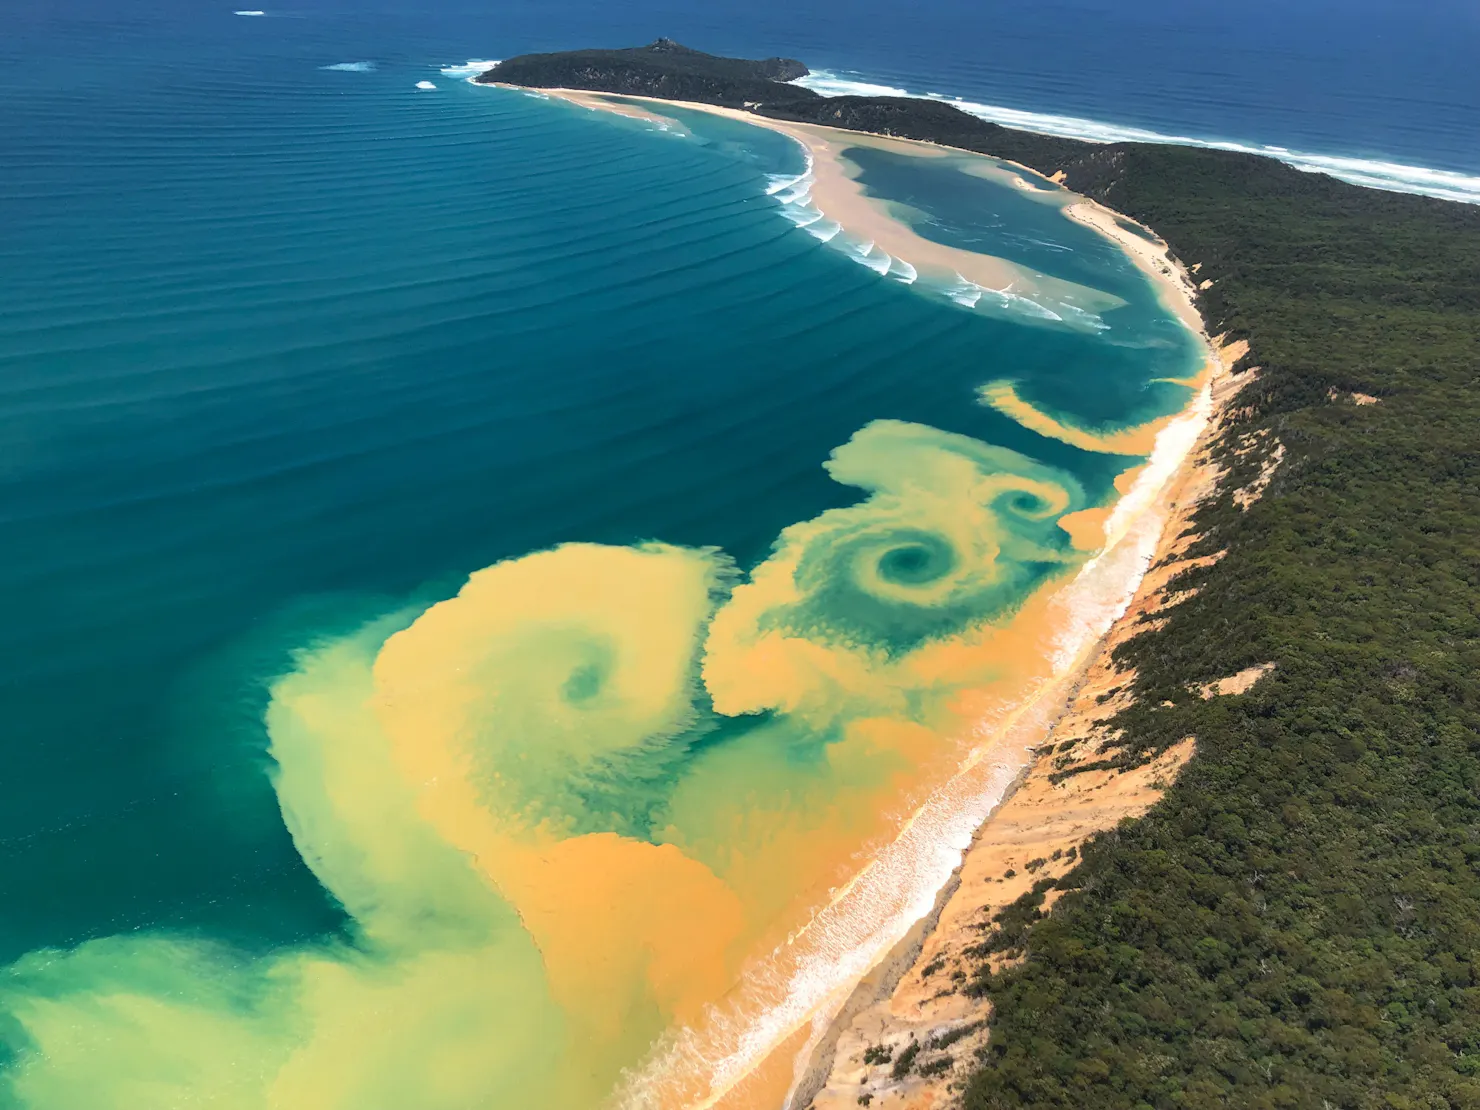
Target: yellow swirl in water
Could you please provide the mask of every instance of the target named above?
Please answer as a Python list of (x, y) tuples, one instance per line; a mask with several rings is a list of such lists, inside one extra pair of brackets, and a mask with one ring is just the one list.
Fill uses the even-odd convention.
[(301, 654), (296, 670), (274, 684), (267, 720), (282, 815), (304, 860), (353, 920), (352, 940), (307, 944), (257, 959), (190, 939), (157, 936), (95, 942), (69, 954), (29, 956), (0, 980), (0, 1014), (23, 1031), (28, 1048), (8, 1079), (17, 1104), (30, 1110), (149, 1110), (210, 1104), (237, 1110), (460, 1110), (497, 1105), (592, 1110), (665, 1029), (694, 1024), (776, 945), (798, 931), (931, 788), (954, 770), (972, 741), (964, 726), (1030, 683), (1044, 665), (1045, 584), (1085, 558), (1061, 523), (1090, 506), (1071, 476), (1007, 450), (920, 425), (880, 420), (834, 451), (827, 470), (865, 499), (788, 528), (743, 585), (722, 553), (653, 544), (627, 548), (576, 543), (500, 563), (472, 575), (457, 596)]
[(706, 646), (704, 679), (719, 712), (733, 714), (772, 709), (800, 714), (818, 728), (845, 717), (884, 712), (924, 720), (952, 691), (933, 664), (933, 648), (960, 642), (1009, 617), (1044, 580), (1083, 558), (1057, 520), (1085, 506), (1085, 495), (1072, 476), (1008, 450), (917, 424), (880, 420), (859, 431), (826, 465), (836, 481), (869, 491), (866, 501), (787, 528), (772, 555), (735, 594), (713, 621)]
[(386, 644), (375, 665), (376, 711), (403, 774), (416, 788), (418, 810), (447, 843), (468, 854), (491, 883), (512, 902), (543, 955), (554, 994), (566, 1010), (591, 1025), (592, 1036), (613, 1039), (632, 1018), (628, 1008), (650, 998), (667, 1014), (685, 1016), (723, 990), (727, 971), (724, 955), (741, 915), (735, 897), (707, 868), (674, 849), (606, 832), (579, 832), (604, 814), (580, 811), (580, 795), (587, 783), (643, 778), (671, 762), (670, 746), (694, 720), (692, 677), (699, 636), (729, 567), (716, 554), (652, 545), (637, 549), (571, 545), (492, 567), (473, 576), (457, 597), (433, 607)]

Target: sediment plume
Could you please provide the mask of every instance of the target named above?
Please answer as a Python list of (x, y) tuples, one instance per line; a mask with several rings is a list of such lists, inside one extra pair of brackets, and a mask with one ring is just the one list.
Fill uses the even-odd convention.
[[(1144, 460), (1112, 454), (1130, 442), (1107, 430), (1097, 450), (1112, 452), (1095, 478), (969, 436), (901, 420), (873, 419), (819, 460), (850, 501), (782, 528), (768, 556), (746, 573), (717, 548), (567, 543), (475, 570), (456, 593), (307, 645), (271, 684), (265, 723), (281, 817), (306, 865), (347, 916), (345, 932), (254, 954), (189, 936), (144, 933), (26, 957), (0, 980), (0, 1012), (33, 1046), (9, 1078), (14, 1101), (28, 1110), (68, 1110), (120, 1082), (152, 1105), (185, 1105), (209, 1095), (238, 1110), (328, 1110), (389, 1098), (432, 1110), (503, 1104), (582, 1110), (612, 1102), (633, 1110), (769, 1107), (813, 1084), (797, 1067), (828, 1045), (846, 1062), (878, 1003), (897, 1004), (921, 1030), (946, 1008), (932, 973), (891, 972), (890, 950), (948, 963), (989, 871), (996, 903), (1021, 887), (1015, 871), (1055, 873), (1054, 845), (1150, 803), (1157, 779), (1089, 772), (1059, 793), (1033, 778), (1000, 805), (1068, 698), (1094, 644), (1159, 578), (1142, 574), (1167, 529), (1168, 505), (1191, 505), (1184, 465), (1225, 384), (1212, 370), (1172, 383), (1173, 411), (1130, 422)], [(1058, 758), (1092, 761), (1104, 740), (1080, 695), (1054, 735)], [(910, 237), (835, 163), (838, 203), (882, 236)], [(802, 131), (819, 162), (841, 139)], [(867, 1007), (848, 1000), (864, 976), (881, 992)], [(981, 276), (1002, 260), (963, 251)], [(1126, 677), (1091, 671), (1085, 688)], [(1058, 420), (1059, 438), (1090, 434)], [(958, 866), (955, 896), (937, 902)], [(1170, 776), (1180, 748), (1154, 774)]]

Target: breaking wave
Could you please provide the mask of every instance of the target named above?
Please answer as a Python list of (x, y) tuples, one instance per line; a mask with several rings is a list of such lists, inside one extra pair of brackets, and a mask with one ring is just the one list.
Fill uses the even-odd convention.
[(1285, 147), (1172, 134), (1067, 115), (1026, 111), (934, 93), (921, 93), (822, 70), (794, 82), (826, 96), (894, 96), (943, 101), (984, 120), (1017, 129), (1099, 143), (1132, 142), (1171, 144), (1248, 153), (1275, 158), (1305, 172), (1322, 173), (1350, 183), (1382, 190), (1430, 196), (1465, 203), (1480, 203), (1480, 175), (1410, 165), (1391, 161), (1293, 151)]
[(894, 258), (888, 272), (890, 276), (895, 278), (904, 284), (913, 284), (917, 279), (918, 273), (915, 267), (902, 259)]
[(448, 77), (469, 79), (479, 76), (496, 67), (500, 64), (497, 60), (469, 59), (463, 63), (446, 66), (440, 69), (441, 74)]

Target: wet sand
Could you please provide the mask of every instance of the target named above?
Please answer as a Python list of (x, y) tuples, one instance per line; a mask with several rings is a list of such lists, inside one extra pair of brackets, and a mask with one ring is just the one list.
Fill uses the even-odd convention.
[(1193, 330), (1202, 331), (1203, 322), (1196, 308), (1198, 287), (1186, 269), (1170, 257), (1167, 246), (1158, 239), (1154, 242), (1124, 227), (1120, 221), (1134, 223), (1148, 235), (1155, 235), (1150, 229), (1088, 198), (1083, 198), (1064, 208), (1065, 215), (1095, 230), (1116, 243), (1153, 281), (1161, 292), (1163, 304)]

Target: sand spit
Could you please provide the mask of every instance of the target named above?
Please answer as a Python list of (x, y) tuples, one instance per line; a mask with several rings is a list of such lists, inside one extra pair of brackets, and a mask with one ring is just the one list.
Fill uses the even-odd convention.
[(973, 282), (994, 289), (1006, 289), (1024, 280), (1023, 271), (1004, 260), (947, 246), (924, 239), (890, 213), (885, 204), (867, 196), (851, 175), (854, 169), (838, 156), (841, 150), (865, 145), (877, 149), (899, 149), (918, 156), (945, 157), (949, 152), (944, 148), (883, 138), (860, 132), (776, 121), (744, 111), (699, 103), (664, 101), (640, 97), (610, 97), (605, 94), (561, 89), (544, 89), (547, 94), (587, 107), (657, 122), (661, 116), (645, 112), (633, 102), (669, 105), (735, 120), (785, 134), (803, 145), (810, 152), (814, 182), (811, 193), (815, 207), (858, 240), (871, 241), (876, 249), (908, 261), (919, 269), (930, 268), (944, 273), (955, 272)]
[[(665, 106), (707, 113), (785, 134), (804, 146), (810, 155), (811, 205), (861, 244), (872, 244), (871, 254), (903, 262), (947, 285), (962, 279), (986, 290), (1018, 296), (1036, 295), (1051, 302), (1070, 303), (1095, 313), (1123, 304), (1117, 297), (1089, 287), (1036, 272), (999, 257), (942, 244), (919, 235), (891, 204), (868, 195), (856, 178), (858, 171), (842, 154), (850, 148), (866, 147), (915, 157), (942, 158), (964, 156), (980, 161), (970, 172), (1020, 187), (1033, 188), (987, 156), (928, 143), (818, 125), (783, 122), (743, 111), (708, 104), (560, 89), (541, 89), (542, 93), (594, 110), (605, 110), (675, 129), (679, 124), (661, 114)], [(1193, 331), (1202, 330), (1194, 312), (1191, 317)]]
[[(678, 128), (678, 122), (655, 111), (649, 111), (627, 101), (635, 98), (615, 99), (602, 94), (578, 90), (556, 89), (540, 89), (539, 93), (595, 111), (602, 111), (617, 115), (640, 120), (665, 128)], [(496, 87), (523, 92), (529, 92), (524, 86), (508, 85), (494, 83)], [(652, 103), (659, 104), (664, 102), (654, 101)]]
[[(1097, 767), (1116, 737), (1107, 722), (1130, 702), (1134, 674), (1114, 666), (1113, 648), (1166, 619), (1161, 614), (1193, 594), (1169, 589), (1172, 580), (1192, 567), (1214, 563), (1222, 553), (1192, 558), (1191, 515), (1222, 479), (1210, 451), (1234, 397), (1253, 375), (1232, 373), (1248, 345), (1224, 345), (1204, 381), (1211, 396), (1211, 418), (1169, 481), (1156, 483), (1160, 539), (1141, 550), (1152, 553), (1127, 609), (1096, 646), (1083, 652), (1077, 668), (1061, 676), (1033, 729), (1036, 754), (976, 832), (959, 866), (921, 918), (850, 987), (842, 986), (802, 1024), (750, 1061), (703, 1105), (736, 1110), (874, 1107), (907, 1110), (951, 1107), (988, 1033), (989, 1001), (964, 995), (969, 950), (989, 936), (991, 915), (1029, 891), (1036, 882), (1071, 870), (1085, 839), (1153, 806), (1193, 753), (1196, 741), (1189, 736), (1151, 762), (1131, 769)], [(790, 135), (811, 155), (811, 204), (858, 239), (924, 270), (948, 268), (983, 287), (1000, 289), (1016, 268), (1006, 261), (942, 246), (920, 238), (889, 205), (866, 195), (841, 151), (865, 145), (932, 158), (972, 153), (824, 127), (783, 123), (728, 109), (642, 98), (614, 102), (600, 93), (541, 90), (591, 109), (612, 110), (672, 129), (678, 124), (661, 113), (668, 106), (707, 112)], [(1153, 281), (1166, 307), (1202, 335), (1193, 279), (1150, 232), (1091, 201), (1064, 204), (1066, 215), (1115, 241)]]
[[(1003, 259), (941, 244), (920, 236), (884, 202), (868, 196), (855, 177), (857, 169), (840, 156), (849, 147), (865, 147), (922, 157), (970, 156), (982, 162), (970, 172), (1032, 189), (1020, 176), (994, 167), (1005, 161), (975, 152), (931, 143), (824, 126), (779, 121), (745, 111), (708, 104), (547, 87), (539, 92), (593, 110), (601, 110), (646, 121), (664, 129), (682, 129), (680, 124), (660, 112), (664, 105), (708, 113), (788, 135), (807, 149), (812, 161), (812, 204), (859, 240), (871, 242), (875, 249), (938, 276), (954, 274), (985, 289), (1003, 293), (1036, 292), (1097, 311), (1119, 302), (1100, 291), (1032, 272)], [(1163, 304), (1197, 334), (1205, 331), (1197, 306), (1197, 293), (1212, 283), (1197, 284), (1191, 273), (1171, 256), (1168, 247), (1151, 229), (1086, 197), (1064, 206), (1064, 215), (1094, 229), (1119, 245), (1159, 290)], [(1063, 171), (1048, 176), (1019, 163), (1005, 162), (1052, 185), (1063, 186)], [(498, 85), (503, 88), (529, 92), (521, 86)]]
[[(1213, 414), (1170, 492), (1172, 510), (1151, 565), (1129, 607), (1097, 647), (1060, 716), (1013, 790), (982, 826), (931, 916), (858, 986), (814, 1051), (788, 1105), (791, 1109), (840, 1110), (864, 1104), (880, 1110), (943, 1110), (954, 1105), (988, 1033), (989, 1001), (962, 992), (973, 960), (964, 954), (991, 934), (991, 917), (1043, 879), (1063, 875), (1076, 864), (1079, 846), (1090, 836), (1151, 808), (1195, 751), (1195, 738), (1189, 737), (1146, 764), (1128, 770), (1090, 769), (1116, 736), (1106, 723), (1130, 703), (1134, 673), (1115, 666), (1114, 647), (1160, 624), (1160, 614), (1192, 595), (1168, 589), (1171, 581), (1186, 570), (1216, 562), (1221, 553), (1193, 558), (1186, 554), (1199, 537), (1190, 528), (1192, 514), (1217, 486), (1222, 472), (1210, 455), (1231, 400), (1256, 372), (1232, 373), (1248, 344), (1222, 346), (1212, 384)], [(1272, 668), (1266, 664), (1212, 684), (1212, 696), (1242, 693)], [(914, 1057), (907, 1074), (895, 1078), (895, 1062), (908, 1050)], [(1050, 908), (1059, 892), (1048, 892), (1043, 909)]]

